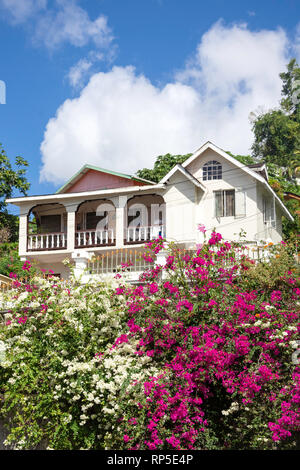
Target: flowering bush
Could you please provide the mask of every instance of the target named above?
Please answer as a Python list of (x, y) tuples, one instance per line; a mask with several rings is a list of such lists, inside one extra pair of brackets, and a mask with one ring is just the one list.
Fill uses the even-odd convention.
[[(120, 406), (118, 432), (105, 441), (107, 448), (142, 449), (268, 449), (293, 448), (299, 430), (300, 374), (296, 351), (298, 346), (299, 282), (289, 268), (295, 262), (286, 255), (284, 246), (272, 250), (269, 261), (256, 266), (244, 254), (242, 249), (222, 241), (221, 234), (213, 233), (207, 244), (196, 252), (181, 252), (173, 246), (165, 264), (143, 287), (127, 289), (127, 300), (129, 336), (139, 340), (135, 351), (139, 358), (149, 357), (162, 371), (146, 381), (137, 383)], [(254, 286), (255, 277), (261, 277), (262, 269), (266, 277), (276, 271), (276, 278)], [(280, 264), (278, 254), (284, 262)]]
[[(297, 357), (299, 301), (300, 290), (293, 259), (286, 254), (286, 247), (273, 248), (269, 261), (255, 266), (240, 248), (222, 240), (221, 234), (213, 233), (208, 242), (196, 251), (183, 251), (174, 245), (169, 246), (165, 266), (156, 266), (142, 274), (140, 286), (126, 285), (121, 278), (104, 282), (94, 281), (82, 287), (72, 279), (67, 283), (51, 279), (46, 280), (36, 279), (26, 290), (16, 282), (15, 292), (3, 294), (2, 302), (12, 310), (1, 330), (0, 337), (6, 348), (0, 357), (0, 385), (3, 395), (1, 412), (9, 421), (11, 430), (8, 440), (20, 448), (29, 448), (44, 440), (50, 448), (163, 449), (270, 449), (293, 448), (299, 430), (300, 374)], [(147, 260), (151, 263), (155, 256), (167, 247), (161, 238), (148, 244)], [(268, 274), (276, 273), (276, 282), (268, 281)]]
[(148, 374), (157, 374), (157, 369), (148, 366), (149, 358), (138, 359), (135, 353), (135, 339), (115, 342), (124, 329), (126, 318), (124, 310), (125, 305), (123, 297), (115, 295), (119, 285), (115, 278), (103, 282), (95, 281), (83, 286), (71, 279), (68, 283), (53, 278), (47, 279), (35, 278), (35, 284), (24, 286), (15, 280), (15, 290), (2, 294), (2, 306), (11, 309), (11, 313), (7, 315), (0, 334), (0, 339), (5, 346), (4, 354), (0, 357), (0, 384), (2, 395), (1, 415), (5, 417), (11, 430), (5, 444), (12, 444), (19, 449), (33, 448), (41, 442), (49, 448), (61, 449), (88, 448), (102, 448), (105, 434), (114, 429), (114, 417), (118, 410), (118, 396), (123, 387), (128, 387), (128, 380), (145, 380)]

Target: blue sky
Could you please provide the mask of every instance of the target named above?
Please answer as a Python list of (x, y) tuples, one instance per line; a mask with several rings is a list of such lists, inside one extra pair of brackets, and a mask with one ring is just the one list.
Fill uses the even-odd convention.
[(30, 162), (28, 177), (31, 184), (30, 194), (44, 194), (53, 192), (85, 163), (132, 173), (141, 167), (150, 166), (158, 154), (192, 152), (207, 140), (236, 153), (248, 153), (252, 137), (248, 113), (277, 106), (280, 98), (280, 81), (277, 76), (284, 68), (290, 57), (300, 57), (300, 2), (296, 0), (232, 1), (212, 0), (208, 2), (192, 0), (0, 0), (0, 22), (1, 56), (0, 79), (5, 81), (7, 89), (6, 104), (0, 106), (0, 140), (11, 159), (20, 154)]

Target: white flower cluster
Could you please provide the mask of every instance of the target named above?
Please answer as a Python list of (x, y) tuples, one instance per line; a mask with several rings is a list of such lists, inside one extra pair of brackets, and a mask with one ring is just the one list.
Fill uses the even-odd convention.
[[(61, 416), (61, 423), (67, 425), (76, 419), (81, 427), (90, 422), (95, 424), (98, 430), (98, 438), (103, 440), (115, 427), (116, 418), (122, 413), (122, 397), (128, 404), (135, 393), (141, 393), (143, 383), (149, 376), (157, 376), (161, 371), (151, 365), (152, 359), (146, 356), (136, 356), (136, 347), (138, 339), (129, 336), (129, 341), (113, 347), (116, 340), (123, 333), (126, 324), (125, 301), (123, 297), (114, 295), (116, 287), (121, 284), (114, 278), (99, 282), (94, 278), (86, 285), (79, 285), (71, 281), (67, 283), (55, 280), (38, 278), (35, 283), (40, 289), (31, 293), (13, 290), (0, 299), (7, 305), (10, 301), (14, 306), (13, 314), (7, 316), (7, 325), (4, 332), (5, 360), (0, 365), (12, 368), (8, 383), (12, 388), (21, 384), (25, 368), (30, 360), (30, 351), (34, 355), (34, 346), (40, 351), (39, 366), (45, 372), (49, 390), (57, 407), (62, 403), (69, 408)], [(42, 310), (27, 313), (27, 321), (17, 322), (14, 317), (18, 311), (29, 308)], [(43, 420), (49, 419), (45, 409)], [(22, 446), (21, 437), (17, 445)], [(103, 352), (101, 356), (94, 355)]]
[(227, 416), (239, 410), (239, 406), (238, 402), (232, 402), (229, 409), (227, 410), (222, 410), (221, 413), (225, 416)]

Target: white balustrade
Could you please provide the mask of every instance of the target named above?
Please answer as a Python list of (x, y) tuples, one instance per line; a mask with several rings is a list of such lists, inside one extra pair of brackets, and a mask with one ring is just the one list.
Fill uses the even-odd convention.
[(134, 249), (127, 248), (123, 249), (119, 249), (103, 252), (96, 257), (93, 257), (88, 263), (88, 269), (91, 274), (112, 274), (121, 271), (125, 272), (138, 273), (154, 267), (155, 260), (151, 261), (146, 260), (143, 255), (146, 251), (139, 249)]
[(67, 237), (65, 233), (49, 233), (45, 234), (32, 234), (28, 235), (28, 251), (45, 251), (61, 249), (65, 249), (67, 246)]
[(146, 241), (156, 239), (160, 236), (164, 238), (165, 236), (165, 225), (151, 225), (153, 226), (130, 227), (126, 228), (126, 243), (142, 243)]
[[(58, 233), (36, 234), (28, 234), (28, 251), (48, 251), (68, 248), (67, 247), (67, 234), (63, 232)], [(115, 235), (114, 230), (110, 229), (108, 230), (83, 230), (75, 232), (75, 247), (93, 247), (113, 245), (115, 244)], [(152, 225), (154, 226), (128, 227), (125, 231), (125, 243), (143, 243), (157, 238), (160, 236), (164, 238), (165, 236), (165, 225)]]
[(85, 247), (91, 246), (95, 247), (96, 246), (103, 246), (115, 243), (114, 235), (114, 231), (111, 229), (102, 231), (94, 230), (87, 230), (77, 231), (75, 234), (75, 247), (87, 246)]

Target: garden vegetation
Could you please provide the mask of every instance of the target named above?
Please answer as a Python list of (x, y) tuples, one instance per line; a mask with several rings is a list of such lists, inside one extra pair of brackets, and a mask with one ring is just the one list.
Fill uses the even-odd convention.
[[(46, 277), (34, 275), (26, 286), (12, 273), (13, 288), (1, 294), (1, 309), (9, 310), (0, 328), (0, 371), (1, 415), (9, 429), (6, 444), (18, 449), (27, 449), (42, 446), (53, 449), (294, 449), (300, 431), (299, 310), (299, 273), (291, 248), (283, 242), (278, 246), (267, 246), (269, 258), (255, 265), (245, 254), (241, 246), (224, 242), (220, 234), (213, 232), (209, 240), (195, 251), (183, 251), (161, 239), (148, 243), (145, 259), (151, 262), (162, 249), (168, 252), (166, 264), (145, 271), (138, 286), (129, 285), (123, 272), (105, 280), (95, 278), (84, 286), (72, 277), (67, 281), (58, 280), (49, 273)], [(31, 265), (27, 261), (23, 266), (24, 273), (30, 273)]]

